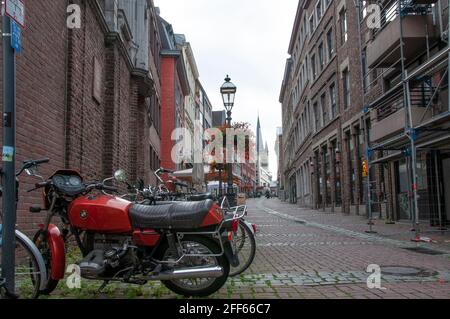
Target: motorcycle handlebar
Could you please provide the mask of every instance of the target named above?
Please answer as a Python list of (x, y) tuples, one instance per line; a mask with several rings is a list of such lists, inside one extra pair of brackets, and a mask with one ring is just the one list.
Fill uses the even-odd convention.
[(48, 158), (42, 158), (44, 159), (34, 160), (27, 160), (23, 162), (23, 165), (19, 172), (16, 173), (16, 176), (20, 176), (24, 170), (37, 166), (41, 164), (45, 164), (50, 162), (50, 159)]
[(43, 182), (37, 183), (35, 184), (35, 188), (29, 190), (26, 192), (30, 193), (37, 190), (41, 188), (43, 188), (50, 184), (52, 182), (46, 181), (48, 182)]
[(118, 190), (116, 187), (108, 186), (102, 184), (101, 190), (113, 192), (116, 192), (117, 194)]

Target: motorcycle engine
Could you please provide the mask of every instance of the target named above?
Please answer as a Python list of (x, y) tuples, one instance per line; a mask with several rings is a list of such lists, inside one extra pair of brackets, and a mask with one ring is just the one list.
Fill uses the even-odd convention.
[(132, 269), (135, 259), (136, 261), (134, 250), (128, 246), (128, 238), (119, 236), (100, 236), (98, 235), (91, 239), (91, 251), (79, 264), (81, 272), (81, 276), (86, 279), (104, 279), (116, 277), (117, 274), (122, 273), (123, 276), (128, 272), (124, 271), (128, 268)]

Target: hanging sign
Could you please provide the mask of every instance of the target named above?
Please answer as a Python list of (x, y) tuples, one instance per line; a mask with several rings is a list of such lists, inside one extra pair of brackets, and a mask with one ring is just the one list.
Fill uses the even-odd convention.
[(16, 22), (23, 28), (25, 28), (25, 8), (24, 3), (20, 0), (4, 0), (4, 11), (6, 15)]
[(11, 45), (14, 50), (15, 50), (16, 54), (20, 54), (21, 52), (21, 28), (15, 21), (11, 20)]

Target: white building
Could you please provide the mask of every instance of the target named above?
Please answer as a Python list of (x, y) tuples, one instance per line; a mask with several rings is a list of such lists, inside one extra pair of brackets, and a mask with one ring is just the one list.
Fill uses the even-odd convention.
[[(199, 73), (193, 52), (190, 43), (186, 41), (185, 35), (180, 34), (176, 34), (176, 38), (178, 49), (182, 51), (184, 62), (185, 60), (185, 67), (188, 78), (188, 82), (190, 87), (190, 93), (185, 99), (185, 103), (184, 126), (190, 133), (191, 137), (191, 149), (195, 148), (194, 147), (195, 119), (196, 121), (196, 98), (199, 92)], [(194, 164), (194, 154), (189, 154), (191, 158), (185, 158), (185, 162), (190, 164)], [(188, 165), (190, 169), (191, 165)]]

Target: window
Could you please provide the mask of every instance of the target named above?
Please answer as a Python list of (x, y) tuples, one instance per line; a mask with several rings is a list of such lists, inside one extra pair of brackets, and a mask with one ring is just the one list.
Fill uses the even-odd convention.
[(331, 60), (332, 57), (334, 52), (333, 36), (332, 29), (330, 29), (327, 33), (326, 37), (327, 45), (328, 60)]
[(320, 125), (320, 114), (318, 108), (318, 104), (316, 103), (313, 104), (313, 108), (315, 123), (315, 131), (317, 132), (321, 128)]
[(323, 0), (319, 0), (316, 5), (316, 14), (317, 22), (319, 22), (321, 20), (322, 16), (322, 3), (321, 1)]
[(356, 176), (354, 170), (355, 165), (354, 164), (354, 156), (353, 152), (354, 148), (353, 144), (353, 140), (350, 132), (349, 131), (345, 133), (345, 137), (347, 144), (347, 151), (349, 155), (348, 158), (348, 165), (349, 169), (348, 172), (351, 186), (350, 187), (350, 200), (352, 205), (355, 205), (355, 188)]
[(323, 8), (326, 9), (327, 9), (331, 1), (332, 0), (324, 0), (325, 7)]
[(303, 142), (306, 138), (307, 134), (306, 125), (307, 125), (305, 116), (305, 112), (303, 112), (302, 115), (302, 128)]
[(339, 15), (340, 19), (341, 37), (341, 45), (342, 45), (347, 41), (348, 37), (347, 23), (346, 12), (344, 8), (340, 13)]
[(326, 206), (330, 206), (331, 204), (331, 155), (329, 151), (328, 150), (327, 146), (324, 146), (322, 149), (324, 165), (325, 167), (325, 177), (324, 175), (325, 183), (325, 195), (324, 193), (325, 198), (324, 198)]
[(348, 70), (348, 68), (346, 68), (343, 72), (343, 78), (344, 92), (343, 90), (344, 98), (344, 109), (347, 109), (350, 105), (350, 76)]
[(322, 126), (324, 126), (327, 124), (328, 120), (328, 110), (327, 112), (328, 107), (326, 103), (326, 93), (322, 94), (321, 99), (320, 97), (322, 112)]
[[(337, 207), (340, 207), (342, 205), (341, 188), (341, 180), (340, 165), (337, 164), (337, 162), (335, 166), (334, 164), (335, 176), (335, 203)], [(332, 149), (335, 150), (337, 149), (337, 142), (336, 140), (332, 142)]]
[(317, 75), (316, 64), (316, 60), (315, 55), (312, 55), (311, 60), (311, 75), (313, 80), (315, 80)]
[(307, 32), (308, 34), (307, 28), (308, 24), (307, 23), (307, 18), (305, 14), (303, 21), (303, 29), (305, 33), (305, 39), (307, 36)]
[(363, 83), (364, 93), (367, 93), (367, 91), (369, 87), (369, 72), (366, 55), (366, 48), (364, 48), (363, 51), (362, 57), (363, 75)]
[(336, 94), (336, 90), (334, 82), (329, 88), (330, 102), (331, 108), (330, 106), (331, 114), (331, 119), (334, 119), (337, 115), (337, 111)]
[(310, 35), (314, 32), (315, 28), (314, 14), (313, 13), (309, 19), (309, 31)]
[(310, 77), (308, 70), (307, 71), (308, 67), (308, 62), (309, 60), (308, 55), (305, 60), (305, 84), (309, 81), (309, 75)]
[(324, 48), (323, 43), (322, 41), (319, 45), (318, 50), (319, 59), (320, 71), (322, 71), (324, 67), (325, 62), (324, 59)]

